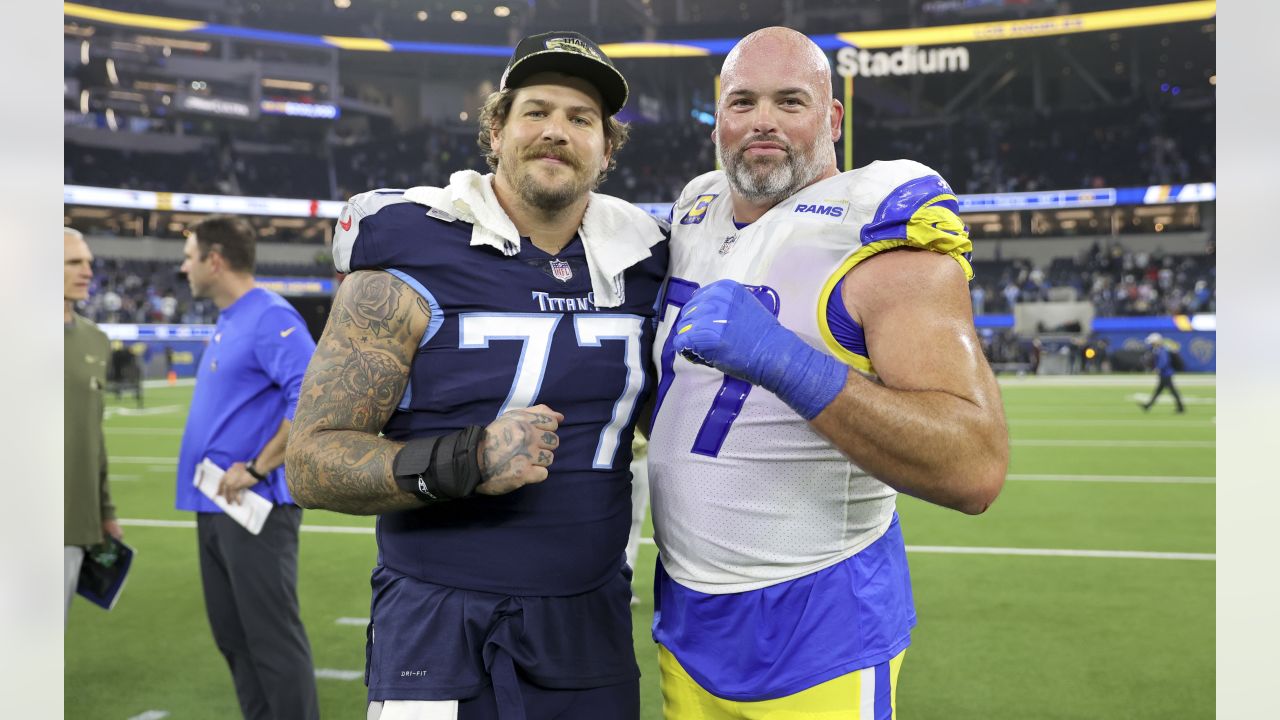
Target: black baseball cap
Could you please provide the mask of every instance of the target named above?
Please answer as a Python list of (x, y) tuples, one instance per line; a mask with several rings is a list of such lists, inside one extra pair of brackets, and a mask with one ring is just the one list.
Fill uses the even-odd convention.
[(600, 93), (608, 116), (616, 114), (625, 104), (629, 94), (627, 82), (611, 61), (595, 43), (581, 34), (570, 31), (555, 31), (525, 37), (517, 45), (499, 84), (500, 90), (519, 87), (530, 76), (543, 72), (556, 72), (583, 78), (595, 86)]

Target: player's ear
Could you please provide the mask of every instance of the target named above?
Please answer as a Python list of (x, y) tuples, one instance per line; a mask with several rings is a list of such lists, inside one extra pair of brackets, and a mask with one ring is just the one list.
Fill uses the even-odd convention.
[(489, 133), (490, 147), (494, 153), (499, 153), (501, 144), (501, 134), (498, 128), (490, 124)]
[(837, 98), (832, 98), (831, 102), (830, 121), (831, 127), (830, 127), (832, 142), (836, 142), (840, 139), (842, 131), (842, 121), (845, 110), (841, 102)]
[(600, 166), (600, 172), (602, 173), (607, 171), (609, 166), (613, 151), (612, 143), (607, 142), (605, 147)]

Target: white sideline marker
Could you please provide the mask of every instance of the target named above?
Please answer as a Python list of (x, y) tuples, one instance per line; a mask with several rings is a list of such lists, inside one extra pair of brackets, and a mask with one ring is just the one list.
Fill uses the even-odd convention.
[(318, 679), (330, 679), (344, 681), (352, 681), (364, 678), (364, 672), (359, 670), (344, 670), (321, 668), (315, 669), (315, 677)]
[(170, 713), (168, 711), (160, 710), (149, 710), (128, 719), (130, 720), (160, 720), (169, 717)]

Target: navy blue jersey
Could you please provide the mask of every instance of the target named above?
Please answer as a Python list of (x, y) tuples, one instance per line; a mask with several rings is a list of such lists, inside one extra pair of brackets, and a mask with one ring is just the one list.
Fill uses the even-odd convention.
[(411, 366), (408, 389), (382, 432), (394, 440), (445, 434), (470, 424), (487, 425), (505, 411), (544, 403), (565, 416), (548, 479), (499, 497), (478, 496), (416, 510), (380, 515), (377, 526), (380, 563), (406, 575), (439, 585), (514, 595), (568, 596), (597, 588), (619, 572), (630, 523), (629, 462), (634, 420), (653, 384), (649, 361), (656, 324), (655, 303), (667, 265), (666, 243), (654, 244), (651, 256), (625, 270), (622, 305), (609, 308), (596, 307), (583, 244), (577, 237), (555, 257), (523, 240), (519, 253), (511, 256), (492, 246), (472, 243), (472, 225), (385, 191), (359, 217), (358, 239), (350, 248), (350, 269), (385, 269), (413, 287), (431, 306), (432, 319)]

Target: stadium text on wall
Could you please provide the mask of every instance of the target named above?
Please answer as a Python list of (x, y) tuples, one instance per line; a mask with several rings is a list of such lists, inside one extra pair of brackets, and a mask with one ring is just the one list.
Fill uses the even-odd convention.
[(931, 48), (924, 51), (915, 46), (907, 46), (892, 52), (876, 52), (849, 47), (840, 48), (836, 53), (836, 72), (842, 77), (872, 77), (961, 72), (969, 71), (969, 52), (965, 46)]

